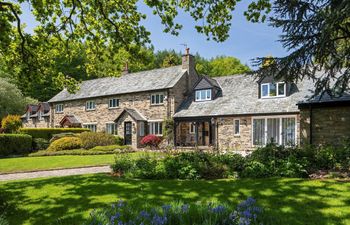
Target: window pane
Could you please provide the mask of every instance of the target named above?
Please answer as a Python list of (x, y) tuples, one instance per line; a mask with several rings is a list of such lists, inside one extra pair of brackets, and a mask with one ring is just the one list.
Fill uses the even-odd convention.
[(270, 83), (270, 88), (269, 93), (270, 91), (269, 96), (276, 96), (276, 84), (274, 83)]
[(285, 95), (285, 83), (279, 83), (278, 86), (278, 95), (283, 95), (281, 96)]
[(210, 100), (211, 98), (211, 90), (207, 90), (206, 92), (207, 96), (207, 98), (205, 98)]
[(156, 95), (156, 102), (154, 103), (159, 104), (160, 100), (159, 99), (159, 95)]
[(268, 86), (269, 85), (266, 84), (262, 85), (262, 96), (268, 96)]
[(163, 103), (164, 97), (163, 95), (160, 95), (160, 103)]
[(162, 133), (162, 122), (160, 122), (158, 123), (159, 127), (159, 133), (157, 133), (161, 135)]
[(205, 90), (201, 90), (201, 98), (199, 99), (204, 100), (206, 99), (206, 91)]
[(253, 122), (253, 144), (256, 145), (265, 145), (265, 119), (254, 119)]
[(270, 118), (268, 119), (267, 120), (267, 142), (270, 143), (275, 143), (279, 144), (280, 142), (279, 137), (280, 139), (280, 119), (278, 118)]
[(295, 145), (296, 142), (295, 137), (296, 132), (295, 129), (295, 118), (283, 118), (282, 121), (282, 145), (291, 146), (291, 145)]
[(234, 134), (239, 134), (240, 132), (240, 121), (239, 120), (235, 120), (234, 123)]

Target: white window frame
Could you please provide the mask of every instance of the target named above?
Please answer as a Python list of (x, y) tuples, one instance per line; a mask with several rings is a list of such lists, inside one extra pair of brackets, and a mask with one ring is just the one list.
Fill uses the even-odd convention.
[(63, 105), (64, 104), (56, 104), (55, 107), (55, 113), (63, 113), (64, 108)]
[[(195, 93), (195, 101), (200, 102), (204, 101), (208, 101), (212, 100), (212, 89), (202, 89), (200, 90), (196, 90)], [(202, 98), (202, 93), (204, 93), (204, 98)]]
[(96, 102), (92, 100), (88, 101), (86, 101), (85, 106), (86, 111), (92, 111), (96, 109)]
[[(83, 128), (86, 128), (91, 130), (91, 132), (97, 132), (97, 123), (84, 123), (83, 126)], [(93, 125), (95, 127), (96, 128), (92, 129)]]
[[(157, 136), (161, 136), (163, 135), (162, 132), (158, 132), (163, 130), (163, 121), (161, 120), (150, 120), (152, 121), (148, 121), (148, 126), (149, 134), (152, 134)], [(158, 131), (157, 133), (155, 132), (156, 128), (155, 126), (158, 126)]]
[(145, 122), (141, 121), (142, 122), (139, 122), (140, 127), (139, 128), (139, 136), (143, 137), (144, 135), (145, 137)]
[(26, 115), (26, 120), (29, 121), (30, 119), (30, 112), (27, 112)]
[[(234, 129), (234, 136), (240, 136), (240, 119), (234, 119), (233, 127)], [(238, 120), (238, 133), (236, 127), (236, 123)]]
[[(119, 108), (119, 106), (120, 100), (116, 98), (111, 98), (113, 99), (109, 99), (108, 104), (108, 108), (111, 109)], [(112, 104), (114, 100), (116, 104), (116, 106), (110, 106), (112, 105), (111, 102)]]
[[(155, 94), (151, 94), (151, 98), (150, 99), (151, 105), (163, 105), (164, 103), (164, 95), (165, 97), (164, 93), (153, 93)], [(157, 97), (158, 95), (158, 100), (159, 102), (157, 103)], [(154, 98), (154, 103), (153, 101)]]
[[(261, 86), (260, 88), (261, 98), (271, 98), (286, 97), (286, 86), (287, 86), (285, 82), (277, 82), (273, 84), (277, 85), (276, 86), (276, 96), (270, 96), (270, 85), (273, 83), (264, 83), (259, 86)], [(284, 84), (283, 86), (284, 90), (283, 93), (284, 93), (283, 95), (279, 95), (279, 84)], [(268, 94), (267, 96), (263, 96), (263, 87), (266, 86), (267, 86), (268, 90)]]
[[(283, 140), (282, 132), (283, 134), (282, 125), (282, 119), (285, 118), (294, 118), (295, 122), (295, 135), (294, 139), (295, 141), (294, 145), (298, 145), (298, 141), (297, 136), (298, 132), (297, 127), (298, 129), (297, 120), (297, 116), (295, 115), (285, 115), (281, 116), (258, 116), (252, 117), (251, 126), (251, 141), (252, 147), (258, 147), (265, 146), (267, 142), (268, 144), (267, 135), (267, 119), (279, 119), (279, 133), (280, 131), (279, 138), (279, 143), (277, 143), (275, 144), (282, 145), (282, 138)], [(264, 140), (265, 144), (263, 145), (254, 145), (254, 138), (253, 140), (254, 134), (254, 119), (265, 119)]]
[(191, 134), (195, 134), (196, 132), (196, 127), (195, 123), (190, 123), (189, 128), (189, 133)]
[(43, 120), (43, 115), (42, 111), (39, 110), (38, 113), (38, 120), (40, 120), (38, 121)]
[[(118, 131), (117, 133), (117, 124), (113, 122), (107, 122), (106, 125), (106, 133), (108, 134), (117, 135)], [(114, 131), (115, 132), (111, 133), (109, 131), (108, 125), (109, 127), (110, 125), (114, 126)]]

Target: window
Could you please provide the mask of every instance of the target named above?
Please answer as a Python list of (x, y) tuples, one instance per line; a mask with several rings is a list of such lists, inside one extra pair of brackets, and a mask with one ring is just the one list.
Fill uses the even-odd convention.
[(95, 110), (95, 101), (87, 101), (86, 104), (86, 110)]
[(195, 100), (198, 101), (205, 101), (212, 100), (211, 93), (211, 89), (206, 89), (204, 90), (197, 90), (195, 93)]
[(151, 104), (154, 105), (158, 105), (163, 104), (164, 96), (163, 94), (152, 94), (151, 97)]
[(162, 122), (150, 122), (149, 125), (149, 133), (151, 134), (158, 135), (162, 135)]
[(270, 118), (259, 118), (253, 119), (253, 145), (265, 145), (269, 143), (273, 142), (277, 144), (289, 146), (296, 144), (296, 117), (278, 117), (276, 118), (272, 117)]
[(95, 124), (84, 124), (83, 127), (84, 128), (90, 129), (92, 132), (96, 132), (97, 130), (97, 125)]
[(38, 120), (42, 120), (44, 118), (42, 117), (43, 115), (42, 111), (38, 111)]
[(119, 107), (119, 99), (109, 99), (109, 103), (108, 107), (111, 108), (115, 108)]
[(261, 84), (261, 94), (262, 98), (277, 97), (281, 97), (285, 96), (286, 89), (286, 85), (284, 82), (280, 82), (278, 83), (269, 83)]
[(190, 123), (190, 125), (189, 130), (190, 128), (189, 132), (190, 134), (194, 134), (196, 130), (196, 128), (195, 123)]
[(106, 123), (106, 133), (114, 135), (118, 134), (117, 133), (117, 128), (116, 124), (111, 122), (112, 123)]
[(141, 136), (145, 136), (145, 123), (144, 122), (140, 122), (139, 125), (140, 125), (139, 132), (140, 137)]
[(234, 135), (239, 135), (240, 133), (240, 120), (239, 119), (235, 119), (234, 122)]
[(63, 113), (63, 104), (57, 104), (55, 110), (56, 113)]
[(28, 111), (26, 114), (26, 120), (29, 120), (30, 118), (30, 113)]

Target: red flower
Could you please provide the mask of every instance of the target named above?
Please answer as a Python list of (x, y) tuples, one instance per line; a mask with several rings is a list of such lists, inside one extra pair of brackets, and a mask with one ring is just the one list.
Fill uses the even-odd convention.
[(158, 136), (151, 134), (149, 135), (148, 135), (142, 138), (141, 143), (143, 145), (153, 147), (158, 147), (161, 142), (161, 138), (158, 137)]

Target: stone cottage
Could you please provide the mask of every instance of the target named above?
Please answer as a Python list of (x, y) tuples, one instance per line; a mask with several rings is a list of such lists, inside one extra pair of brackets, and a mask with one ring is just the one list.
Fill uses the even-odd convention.
[(50, 118), (51, 116), (50, 107), (49, 103), (45, 102), (40, 102), (42, 103), (35, 104), (31, 104), (27, 105), (25, 114), (21, 116), (22, 123), (24, 127), (37, 128), (49, 128), (50, 126)]
[[(313, 126), (311, 130), (308, 126), (313, 121), (325, 119), (323, 127), (342, 121), (343, 124), (350, 124), (349, 111), (348, 105), (341, 108), (342, 113), (336, 114), (337, 119), (326, 117), (330, 113), (338, 109), (330, 108), (322, 113), (318, 112), (319, 118), (310, 115), (310, 105), (312, 105), (312, 113), (326, 108), (318, 109), (310, 99), (314, 85), (313, 81), (305, 79), (297, 84), (288, 82), (274, 80), (270, 77), (259, 80), (250, 75), (239, 75), (211, 78), (197, 74), (195, 67), (195, 58), (187, 51), (181, 60), (183, 65), (134, 73), (124, 72), (122, 76), (96, 79), (82, 82), (78, 91), (72, 95), (65, 89), (48, 101), (51, 107), (49, 127), (83, 127), (88, 128), (95, 132), (105, 132), (122, 136), (126, 144), (141, 148), (140, 141), (146, 134), (162, 135), (163, 123), (164, 119), (174, 119), (174, 145), (184, 147), (205, 146), (223, 150), (247, 151), (268, 143), (272, 141), (281, 145), (296, 145), (310, 142), (310, 136), (314, 140), (325, 138), (315, 134), (323, 130)], [(339, 132), (348, 137), (350, 129), (339, 128)], [(34, 107), (28, 116), (37, 115)], [(345, 102), (349, 103), (350, 98), (345, 98)]]

